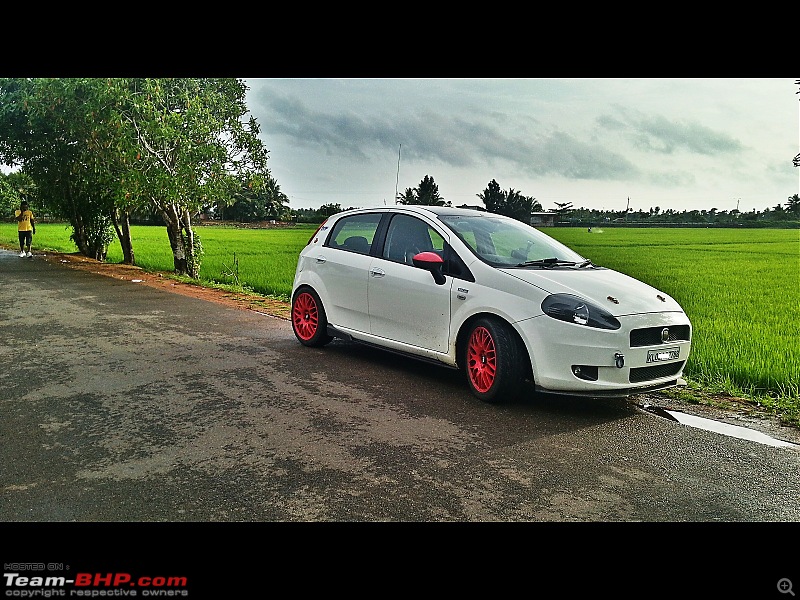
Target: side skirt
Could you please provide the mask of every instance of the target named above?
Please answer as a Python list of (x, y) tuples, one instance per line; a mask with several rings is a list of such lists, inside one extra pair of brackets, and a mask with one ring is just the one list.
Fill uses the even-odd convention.
[(350, 333), (344, 332), (329, 324), (327, 327), (327, 334), (333, 337), (356, 343), (379, 350), (430, 364), (447, 368), (454, 370), (458, 370), (458, 366), (445, 363), (432, 358), (427, 357), (383, 346), (353, 337)]

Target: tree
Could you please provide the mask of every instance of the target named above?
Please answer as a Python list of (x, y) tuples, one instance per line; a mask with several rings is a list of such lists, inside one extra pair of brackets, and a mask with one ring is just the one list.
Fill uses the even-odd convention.
[(254, 189), (244, 183), (235, 196), (236, 200), (224, 213), (227, 219), (245, 222), (263, 221), (272, 219), (279, 220), (287, 219), (289, 215), (288, 202), (288, 197), (280, 191), (280, 185), (270, 176), (265, 179), (264, 185), (259, 189)]
[(243, 184), (258, 192), (267, 184), (269, 173), (266, 166), (268, 152), (258, 138), (259, 128), (254, 118), (243, 119), (248, 112), (244, 101), (246, 88), (241, 80), (209, 78), (180, 78), (176, 79), (108, 79), (109, 99), (113, 107), (111, 122), (120, 130), (116, 141), (126, 166), (117, 199), (124, 208), (149, 204), (161, 214), (166, 226), (176, 273), (198, 278), (202, 247), (192, 227), (192, 216), (213, 202), (231, 203)]
[(786, 212), (784, 209), (783, 204), (778, 203), (772, 210), (772, 218), (778, 220), (784, 220), (786, 217)]
[[(573, 207), (572, 202), (558, 203), (557, 201), (555, 204), (557, 208), (556, 211), (559, 217), (559, 220), (562, 220), (568, 212), (572, 210)], [(628, 214), (628, 209), (626, 209), (625, 214)]]
[(426, 175), (415, 189), (407, 188), (403, 194), (397, 196), (396, 201), (398, 204), (417, 205), (450, 206), (450, 202), (446, 202), (439, 193), (438, 186), (430, 176)]
[(541, 204), (535, 201), (535, 198), (525, 196), (512, 188), (505, 192), (500, 189), (500, 185), (493, 179), (488, 185), (484, 192), (477, 195), (483, 202), (488, 212), (505, 215), (525, 223), (530, 223), (531, 219), (531, 213), (535, 211), (541, 211)]
[(499, 184), (493, 179), (482, 193), (477, 194), (477, 197), (482, 200), (488, 212), (498, 213), (505, 204), (506, 198), (506, 194), (501, 189)]
[(419, 185), (415, 190), (418, 204), (425, 205), (444, 206), (448, 204), (444, 200), (439, 193), (438, 185), (434, 181), (432, 177), (426, 175), (421, 181)]
[(287, 220), (290, 218), (289, 199), (287, 195), (280, 190), (280, 186), (272, 176), (268, 175), (265, 179), (261, 195), (265, 203), (265, 208), (266, 218), (273, 218), (279, 220)]
[(534, 198), (523, 196), (521, 193), (510, 188), (507, 195), (506, 204), (506, 210), (505, 215), (510, 217), (529, 224), (531, 220), (531, 215), (533, 208)]
[(19, 208), (20, 203), (24, 200), (28, 202), (35, 213), (39, 204), (35, 185), (29, 176), (20, 171), (16, 171), (6, 174), (0, 173), (0, 216), (4, 217), (13, 215), (13, 211)]
[(396, 201), (397, 204), (401, 204), (408, 205), (417, 204), (414, 189), (409, 187), (401, 194), (397, 196)]
[(258, 138), (259, 127), (253, 118), (244, 120), (247, 110), (244, 102), (246, 86), (238, 79), (0, 79), (0, 161), (13, 166), (17, 164), (36, 181), (42, 200), (56, 216), (68, 219), (73, 227), (73, 239), (82, 253), (103, 260), (113, 225), (116, 229), (128, 261), (134, 262), (128, 224), (132, 210), (156, 209), (166, 223), (176, 273), (198, 277), (202, 248), (192, 228), (191, 219), (204, 206), (220, 202), (231, 204), (234, 192), (244, 184), (258, 192), (270, 177), (266, 165), (268, 152)]
[(110, 232), (114, 185), (110, 184), (111, 171), (104, 165), (104, 156), (115, 151), (111, 144), (92, 143), (104, 138), (96, 133), (105, 126), (105, 114), (102, 104), (98, 102), (99, 79), (0, 79), (0, 158), (7, 164), (21, 166), (21, 171), (32, 178), (39, 190), (38, 199), (55, 217), (69, 220), (73, 230), (71, 238), (83, 254), (101, 260), (105, 258), (107, 246), (112, 236)]
[(332, 204), (325, 204), (320, 207), (317, 212), (324, 217), (328, 217), (332, 215), (342, 211), (342, 208), (340, 204)]
[(786, 211), (792, 214), (797, 217), (800, 217), (800, 195), (794, 194), (793, 196), (789, 197), (786, 206)]

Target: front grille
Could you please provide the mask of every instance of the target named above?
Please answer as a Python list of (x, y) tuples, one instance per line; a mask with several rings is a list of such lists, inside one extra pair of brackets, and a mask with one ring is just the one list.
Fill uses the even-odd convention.
[(669, 333), (669, 338), (666, 343), (661, 338), (661, 333), (664, 328), (663, 326), (638, 329), (635, 329), (630, 332), (630, 347), (652, 346), (679, 341), (689, 341), (690, 337), (690, 328), (687, 324), (668, 327)]
[(629, 380), (632, 383), (638, 383), (658, 379), (675, 375), (680, 371), (683, 366), (685, 361), (637, 368), (630, 369)]

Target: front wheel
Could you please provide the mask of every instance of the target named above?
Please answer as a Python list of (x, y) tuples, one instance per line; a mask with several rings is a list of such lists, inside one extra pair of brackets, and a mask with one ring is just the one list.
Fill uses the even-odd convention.
[(525, 354), (518, 339), (510, 326), (496, 319), (481, 318), (471, 325), (466, 342), (464, 367), (467, 381), (473, 395), (486, 402), (495, 403), (515, 398), (524, 380), (525, 369), (523, 362)]
[(328, 343), (333, 339), (327, 332), (327, 320), (322, 302), (316, 292), (311, 287), (305, 287), (297, 290), (292, 300), (291, 315), (292, 327), (295, 335), (302, 345), (313, 347), (320, 347)]

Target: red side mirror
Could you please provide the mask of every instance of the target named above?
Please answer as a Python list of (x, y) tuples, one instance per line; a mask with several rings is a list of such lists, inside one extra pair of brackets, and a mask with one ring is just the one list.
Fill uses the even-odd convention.
[(414, 255), (412, 260), (415, 267), (425, 269), (430, 271), (437, 285), (441, 285), (445, 283), (446, 279), (441, 269), (444, 262), (441, 256), (432, 251), (426, 251)]

